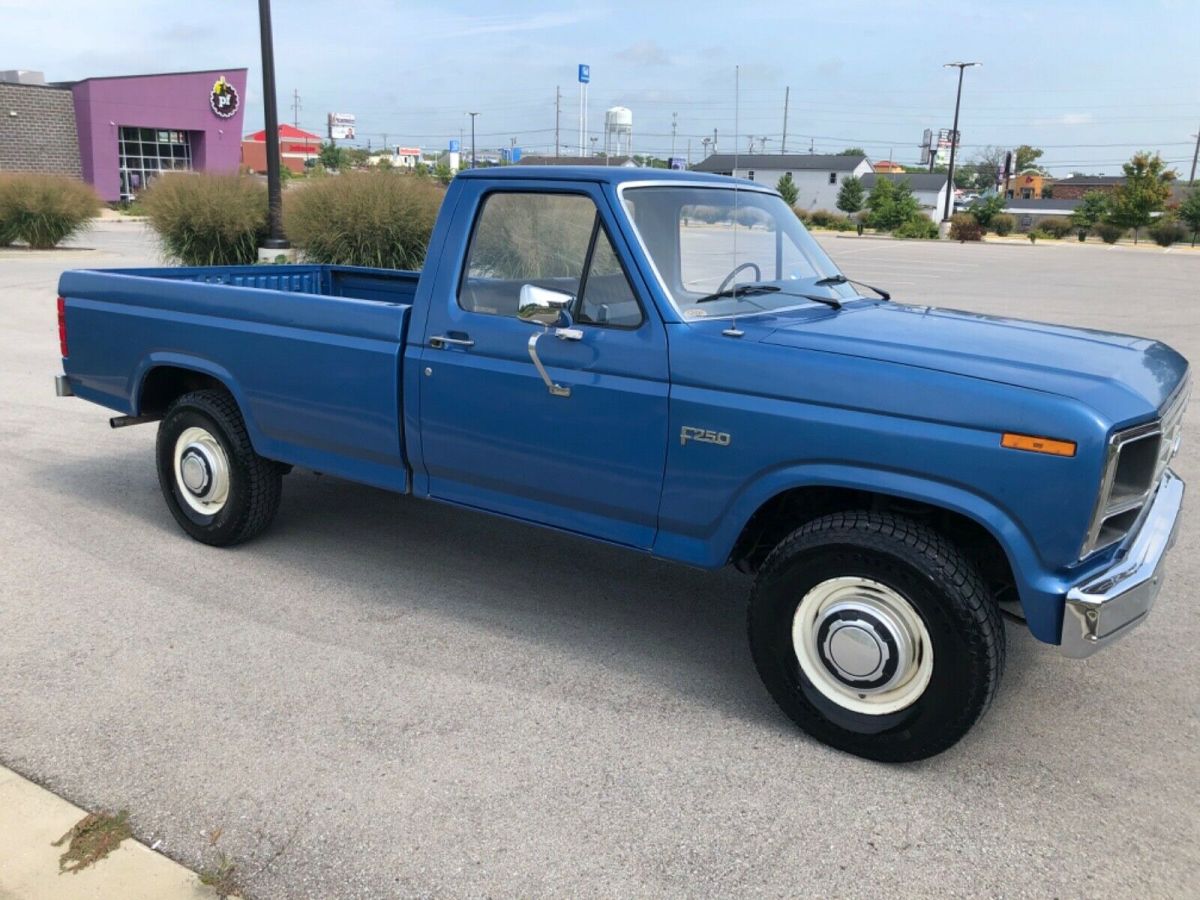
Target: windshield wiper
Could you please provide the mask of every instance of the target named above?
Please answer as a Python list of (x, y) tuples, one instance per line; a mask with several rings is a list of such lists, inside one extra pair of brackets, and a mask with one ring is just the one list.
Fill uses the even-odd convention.
[(784, 295), (798, 297), (827, 305), (834, 309), (842, 309), (842, 303), (834, 297), (825, 296), (800, 292), (783, 291)]
[(705, 296), (693, 301), (697, 304), (712, 302), (717, 300), (766, 293), (780, 292), (780, 287), (766, 284), (747, 283), (737, 285)]
[(889, 292), (866, 283), (851, 279), (843, 274), (838, 274), (820, 279), (814, 282), (814, 286), (830, 286), (848, 283), (864, 287), (876, 293), (885, 301), (890, 300), (891, 296)]

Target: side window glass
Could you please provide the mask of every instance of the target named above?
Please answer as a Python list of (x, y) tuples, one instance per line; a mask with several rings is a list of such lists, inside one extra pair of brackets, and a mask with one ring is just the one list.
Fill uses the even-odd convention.
[(607, 232), (602, 228), (598, 228), (591, 263), (575, 316), (578, 322), (603, 326), (635, 328), (643, 322), (642, 311), (626, 275), (619, 261)]
[(531, 284), (578, 296), (596, 212), (593, 202), (586, 196), (546, 193), (514, 192), (492, 194), (487, 197), (477, 219), (458, 298), (459, 306), (468, 312), (516, 317), (521, 286)]

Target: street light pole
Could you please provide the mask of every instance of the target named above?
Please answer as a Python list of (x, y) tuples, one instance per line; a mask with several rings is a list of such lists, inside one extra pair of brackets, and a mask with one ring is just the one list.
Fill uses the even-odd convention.
[(1200, 129), (1194, 137), (1196, 138), (1196, 145), (1193, 157), (1189, 182), (1189, 184), (1194, 185), (1196, 180), (1197, 164), (1198, 160), (1200, 160)]
[(952, 202), (954, 191), (954, 175), (957, 145), (959, 136), (958, 128), (964, 68), (981, 66), (983, 64), (976, 62), (953, 62), (944, 65), (944, 67), (958, 67), (959, 75), (954, 117), (951, 135), (951, 143), (946, 202), (945, 200), (943, 222), (950, 220)]
[(471, 167), (472, 169), (476, 167), (476, 154), (475, 131), (475, 117), (480, 114), (477, 112), (469, 112), (467, 113), (471, 118), (471, 135), (472, 139), (471, 144)]
[(265, 130), (265, 144), (268, 181), (268, 235), (262, 246), (270, 250), (288, 250), (291, 246), (284, 233), (282, 221), (282, 209), (279, 134), (271, 20), (269, 0), (259, 0), (259, 8)]

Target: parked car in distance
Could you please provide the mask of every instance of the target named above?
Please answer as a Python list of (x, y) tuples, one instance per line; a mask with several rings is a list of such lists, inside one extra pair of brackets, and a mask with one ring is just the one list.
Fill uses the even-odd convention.
[(168, 509), (185, 532), (208, 545), (232, 545), (262, 533), (277, 511), (284, 475), (296, 466), (607, 542), (699, 568), (734, 566), (752, 575), (747, 626), (753, 659), (771, 696), (802, 729), (829, 745), (876, 760), (913, 761), (944, 751), (969, 731), (997, 693), (1005, 659), (1004, 610), (1020, 618), (1034, 637), (1074, 657), (1088, 656), (1142, 622), (1159, 591), (1184, 492), (1171, 468), (1189, 392), (1188, 364), (1177, 352), (1152, 340), (903, 304), (846, 279), (775, 192), (758, 184), (696, 173), (621, 169), (516, 167), (463, 172), (450, 184), (421, 273), (310, 265), (68, 271), (61, 277), (58, 306), (63, 370), (57, 389), (115, 410), (114, 426), (157, 421), (157, 474)]

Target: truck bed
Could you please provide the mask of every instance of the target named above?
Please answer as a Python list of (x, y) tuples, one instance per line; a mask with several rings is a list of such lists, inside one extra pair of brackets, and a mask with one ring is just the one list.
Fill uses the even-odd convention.
[(401, 354), (419, 273), (326, 265), (187, 267), (68, 271), (62, 277), (58, 291), (65, 299), (70, 352), (63, 365), (76, 394), (128, 415), (153, 414), (154, 383), (181, 369), (205, 372), (229, 386), (237, 398), (256, 450), (264, 456), (396, 490), (408, 487), (401, 416)]

